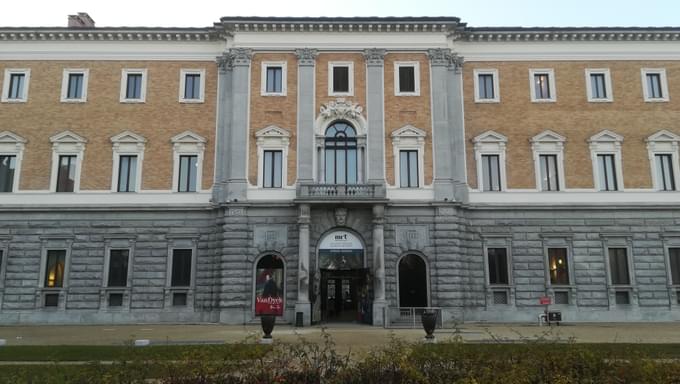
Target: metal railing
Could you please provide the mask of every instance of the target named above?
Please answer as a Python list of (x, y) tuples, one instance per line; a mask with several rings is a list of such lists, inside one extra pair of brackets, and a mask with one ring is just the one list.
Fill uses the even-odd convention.
[(433, 311), (437, 313), (437, 317), (436, 328), (443, 328), (442, 309), (439, 307), (389, 307), (385, 309), (385, 328), (422, 328), (421, 320), (421, 316), (424, 311)]
[(374, 199), (385, 198), (385, 190), (383, 186), (376, 184), (328, 184), (316, 183), (314, 184), (299, 184), (297, 192), (297, 198), (332, 200), (351, 199)]

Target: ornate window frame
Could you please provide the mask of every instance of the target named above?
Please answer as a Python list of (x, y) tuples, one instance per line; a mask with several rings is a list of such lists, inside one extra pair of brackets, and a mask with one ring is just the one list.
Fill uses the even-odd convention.
[(489, 130), (473, 138), (475, 156), (477, 171), (477, 187), (479, 191), (484, 191), (483, 186), (483, 176), (482, 155), (499, 155), (500, 191), (507, 191), (506, 170), (506, 153), (507, 137), (492, 130)]
[[(636, 283), (634, 258), (633, 253), (633, 242), (631, 234), (626, 234), (609, 233), (605, 234), (600, 234), (603, 250), (606, 278), (606, 283), (608, 295), (609, 307), (611, 309), (616, 307), (616, 291), (626, 291), (629, 295), (629, 302), (626, 306), (638, 306), (638, 287)], [(610, 265), (609, 248), (622, 248), (626, 249), (626, 258), (629, 277), (629, 284), (623, 285), (616, 285), (612, 284), (612, 275)]]
[(680, 136), (677, 135), (667, 130), (662, 130), (646, 138), (648, 154), (651, 170), (651, 175), (653, 183), (653, 188), (658, 191), (663, 189), (660, 187), (661, 182), (658, 178), (656, 170), (656, 160), (655, 156), (661, 154), (670, 154), (671, 156), (673, 169), (673, 176), (675, 183), (675, 191), (678, 191), (678, 184), (680, 181), (680, 164), (678, 154)]
[(556, 155), (557, 162), (558, 180), (558, 191), (564, 191), (565, 187), (564, 156), (564, 144), (566, 138), (551, 130), (546, 130), (530, 139), (533, 156), (536, 187), (537, 191), (542, 191), (540, 155)]
[(282, 151), (281, 176), (281, 188), (288, 187), (287, 177), (288, 159), (288, 152), (291, 135), (289, 131), (274, 125), (271, 125), (260, 130), (255, 133), (256, 139), (258, 161), (257, 164), (258, 169), (257, 174), (257, 188), (263, 188), (264, 182), (264, 150), (278, 150)]
[(15, 156), (15, 166), (13, 183), (11, 192), (19, 192), (19, 187), (23, 155), (27, 141), (26, 139), (10, 131), (0, 132), (0, 155)]
[[(186, 293), (186, 305), (185, 309), (188, 311), (193, 311), (195, 295), (197, 270), (198, 262), (198, 245), (199, 235), (187, 234), (180, 234), (172, 235), (168, 234), (166, 237), (168, 241), (167, 248), (166, 273), (165, 292), (165, 307), (174, 311), (179, 309), (173, 305), (173, 297), (174, 293)], [(189, 286), (176, 287), (172, 285), (173, 251), (176, 249), (190, 249), (192, 253), (190, 280)]]
[(113, 157), (113, 164), (111, 184), (111, 192), (118, 192), (118, 180), (120, 168), (120, 156), (129, 155), (137, 156), (137, 165), (135, 183), (135, 192), (139, 192), (141, 189), (143, 163), (145, 147), (147, 140), (143, 137), (128, 130), (112, 137), (111, 137)]
[(400, 151), (405, 150), (416, 150), (418, 153), (418, 188), (424, 188), (424, 153), (426, 132), (411, 125), (406, 125), (391, 133), (393, 147), (394, 165), (394, 178), (396, 187), (400, 187), (401, 183), (400, 176)]
[[(599, 172), (598, 155), (605, 154), (609, 154), (614, 155), (614, 159), (617, 187), (617, 191), (624, 191), (621, 149), (624, 137), (609, 130), (604, 130), (588, 138), (588, 141), (591, 154), (591, 158), (595, 190), (598, 191), (603, 191), (600, 182)], [(605, 192), (614, 192), (612, 191), (604, 191)]]
[[(499, 74), (498, 69), (484, 69), (481, 68), (473, 70), (474, 82), (474, 99), (475, 103), (500, 103), (499, 82)], [(480, 88), (479, 83), (479, 75), (491, 75), (493, 80), (494, 98), (479, 98), (479, 91)]]
[(76, 161), (74, 187), (73, 192), (75, 193), (80, 191), (80, 184), (82, 165), (85, 147), (87, 140), (74, 132), (67, 130), (50, 137), (50, 141), (52, 144), (52, 162), (50, 184), (50, 192), (56, 192), (59, 163), (60, 156), (76, 156)]
[[(486, 307), (501, 306), (515, 306), (516, 302), (515, 293), (515, 284), (513, 274), (514, 270), (512, 250), (512, 234), (506, 233), (481, 233), (482, 247), (482, 256), (484, 272), (484, 279)], [(502, 248), (506, 249), (506, 258), (508, 278), (508, 284), (491, 284), (490, 280), (488, 248)], [(494, 292), (499, 291), (506, 292), (507, 304), (494, 304)]]
[[(110, 235), (112, 236), (105, 236), (104, 250), (104, 268), (102, 272), (102, 285), (100, 291), (100, 310), (105, 309), (109, 311), (129, 311), (131, 302), (131, 294), (133, 282), (133, 271), (136, 237), (135, 235)], [(110, 263), (111, 251), (123, 249), (128, 250), (128, 260), (127, 283), (125, 287), (109, 287), (108, 282)], [(109, 295), (118, 293), (124, 295), (121, 307), (109, 307)]]
[(173, 146), (173, 174), (171, 191), (175, 193), (188, 193), (186, 192), (178, 192), (178, 186), (180, 167), (180, 155), (197, 155), (196, 192), (203, 192), (202, 181), (203, 162), (205, 147), (207, 140), (201, 136), (189, 130), (188, 130), (174, 136), (170, 140)]
[[(573, 250), (573, 234), (569, 233), (544, 233), (539, 235), (542, 240), (544, 259), (545, 285), (546, 294), (554, 298), (555, 292), (566, 292), (568, 296), (568, 306), (577, 306), (577, 292), (578, 286), (576, 282), (576, 277)], [(566, 249), (568, 274), (569, 284), (565, 285), (553, 285), (550, 278), (549, 249), (558, 248)]]

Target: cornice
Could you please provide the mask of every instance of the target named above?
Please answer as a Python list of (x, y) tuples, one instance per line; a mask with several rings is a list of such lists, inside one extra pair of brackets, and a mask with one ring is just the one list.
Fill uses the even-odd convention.
[(455, 40), (460, 40), (472, 42), (557, 42), (561, 41), (570, 42), (585, 42), (635, 41), (639, 42), (650, 41), (680, 41), (680, 28), (512, 28), (500, 27), (498, 28), (468, 28), (462, 33), (450, 35)]
[(146, 28), (116, 28), (112, 29), (106, 28), (98, 29), (40, 28), (0, 28), (0, 41), (216, 41), (224, 38), (223, 34), (211, 28), (164, 29)]
[(215, 23), (215, 27), (222, 27), (226, 33), (260, 32), (273, 32), (277, 33), (284, 32), (406, 32), (451, 33), (465, 25), (457, 17), (298, 17), (287, 18), (265, 17), (226, 17), (221, 19), (221, 23)]

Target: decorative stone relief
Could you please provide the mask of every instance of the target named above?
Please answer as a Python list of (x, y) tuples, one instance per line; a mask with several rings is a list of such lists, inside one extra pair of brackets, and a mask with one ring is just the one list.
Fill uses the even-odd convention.
[(351, 119), (356, 120), (360, 118), (363, 111), (363, 107), (356, 103), (351, 103), (343, 98), (339, 98), (335, 101), (331, 101), (327, 104), (322, 104), (320, 108), (320, 116), (326, 120), (345, 119)]
[(318, 55), (318, 51), (315, 49), (305, 48), (303, 49), (296, 49), (295, 53), (298, 59), (298, 65), (303, 66), (314, 66), (316, 57)]
[(384, 66), (384, 57), (386, 53), (385, 49), (372, 48), (364, 50), (364, 56), (368, 66)]
[(348, 212), (347, 208), (341, 207), (337, 208), (336, 208), (334, 213), (335, 217), (335, 222), (337, 226), (345, 226)]
[(227, 53), (224, 53), (223, 55), (216, 57), (216, 62), (220, 73), (224, 73), (228, 71), (231, 71), (233, 67), (233, 61), (231, 55)]
[(254, 247), (261, 252), (268, 251), (281, 251), (287, 244), (287, 225), (256, 225), (254, 228)]
[(230, 55), (233, 65), (234, 66), (249, 66), (251, 61), (252, 55), (252, 50), (245, 48), (232, 48), (229, 52), (229, 57)]
[(228, 216), (245, 216), (246, 212), (245, 208), (241, 207), (232, 207), (234, 208), (229, 208), (228, 212)]
[(428, 49), (428, 55), (432, 66), (444, 66), (453, 69), (458, 73), (459, 73), (464, 61), (463, 57), (454, 53), (449, 49), (443, 49), (439, 48), (437, 49)]
[(396, 234), (396, 243), (403, 251), (412, 250), (422, 250), (429, 242), (428, 229), (426, 225), (397, 225), (395, 230)]

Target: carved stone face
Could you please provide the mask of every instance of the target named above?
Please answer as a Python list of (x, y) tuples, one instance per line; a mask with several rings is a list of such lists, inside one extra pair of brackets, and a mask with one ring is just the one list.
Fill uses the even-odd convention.
[(346, 208), (336, 208), (335, 211), (335, 217), (336, 225), (339, 226), (343, 226), (346, 224), (347, 210)]

